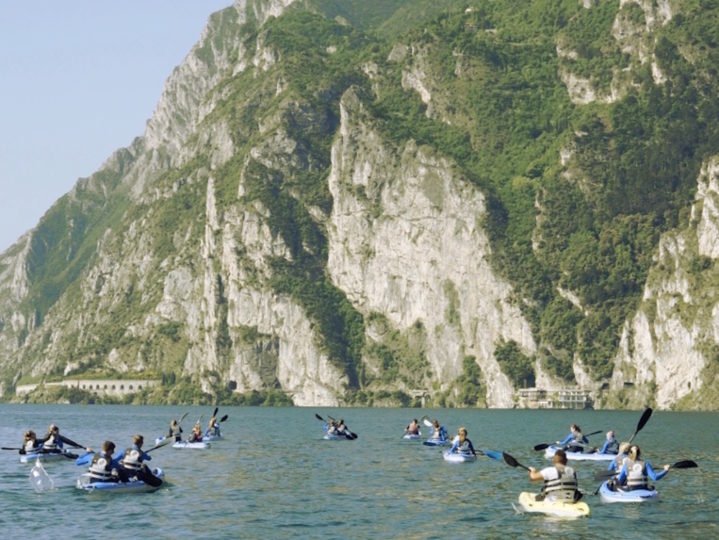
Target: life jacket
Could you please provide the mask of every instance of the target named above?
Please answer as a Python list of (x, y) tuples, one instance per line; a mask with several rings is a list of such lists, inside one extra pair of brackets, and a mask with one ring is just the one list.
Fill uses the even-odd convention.
[(24, 446), (24, 450), (26, 453), (29, 452), (34, 452), (37, 450), (36, 441), (34, 440), (29, 440), (25, 442)]
[(647, 489), (648, 483), (648, 478), (646, 472), (646, 467), (644, 462), (640, 460), (637, 460), (633, 463), (629, 462), (626, 464), (627, 468), (626, 488), (630, 490), (641, 489)]
[(141, 451), (134, 447), (131, 447), (126, 449), (124, 456), (122, 460), (122, 464), (124, 468), (129, 470), (136, 471), (140, 470), (142, 467), (143, 456)]
[(61, 445), (55, 436), (51, 434), (43, 443), (43, 449), (49, 451), (55, 451), (60, 449)]
[(117, 478), (112, 476), (112, 464), (111, 459), (109, 459), (102, 454), (96, 454), (93, 458), (89, 470), (89, 474), (92, 482), (100, 482), (117, 481)]
[(605, 453), (618, 453), (619, 448), (619, 444), (617, 440), (615, 439), (614, 439), (606, 446)]
[(572, 467), (559, 465), (555, 465), (558, 475), (557, 479), (551, 480), (545, 480), (542, 493), (545, 497), (549, 497), (554, 500), (563, 500), (574, 501), (575, 499), (578, 487), (576, 475)]

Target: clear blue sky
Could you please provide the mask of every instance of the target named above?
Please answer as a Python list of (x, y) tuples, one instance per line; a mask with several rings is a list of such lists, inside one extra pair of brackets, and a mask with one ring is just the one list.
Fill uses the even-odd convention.
[(0, 0), (0, 252), (4, 251), (22, 235), (33, 227), (56, 200), (69, 191), (79, 178), (91, 175), (117, 149), (129, 145), (135, 137), (141, 135), (159, 99), (166, 79), (199, 39), (210, 14), (231, 5), (234, 0)]

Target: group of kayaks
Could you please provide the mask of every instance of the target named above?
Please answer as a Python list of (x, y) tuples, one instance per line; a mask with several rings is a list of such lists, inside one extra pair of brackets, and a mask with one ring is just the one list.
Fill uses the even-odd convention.
[[(162, 468), (150, 468), (143, 464), (141, 469), (133, 473), (127, 481), (105, 481), (93, 478), (90, 472), (82, 473), (76, 481), (76, 488), (89, 493), (135, 493), (156, 491), (162, 485), (165, 474)], [(45, 470), (42, 464), (52, 461), (75, 461), (82, 457), (75, 453), (63, 448), (48, 450), (40, 447), (32, 451), (20, 450), (20, 463), (34, 463), (30, 476), (30, 481), (37, 491), (54, 488), (54, 483)], [(160, 437), (156, 438), (154, 447), (145, 451), (149, 452), (167, 445), (177, 449), (207, 449), (211, 447), (211, 443), (222, 438), (219, 425), (227, 419), (227, 414), (219, 420), (216, 419), (217, 411), (216, 407), (211, 424), (212, 429), (208, 429), (200, 441), (182, 440), (179, 435), (175, 437)], [(78, 449), (82, 446), (64, 437), (62, 439)], [(186, 414), (181, 417), (180, 422), (185, 418)], [(201, 416), (196, 425), (200, 424)], [(177, 421), (176, 426), (180, 427)]]

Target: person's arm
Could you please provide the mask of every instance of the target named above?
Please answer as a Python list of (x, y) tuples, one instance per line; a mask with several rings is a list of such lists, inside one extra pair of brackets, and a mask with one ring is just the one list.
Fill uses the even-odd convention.
[(451, 446), (449, 450), (450, 453), (454, 453), (457, 449), (459, 445), (459, 439), (457, 438), (456, 437), (453, 441)]
[(152, 460), (152, 457), (149, 453), (142, 451), (142, 458), (144, 461), (148, 461)]
[(663, 478), (669, 471), (670, 465), (666, 464), (662, 470), (658, 472), (654, 471), (653, 467), (651, 466), (650, 462), (646, 461), (645, 463), (647, 474), (653, 481), (657, 481)]
[(88, 448), (85, 453), (78, 457), (75, 462), (77, 466), (80, 466), (89, 464), (92, 460), (92, 459), (95, 454), (92, 450)]
[(468, 438), (467, 440), (468, 444), (471, 454), (476, 456), (476, 452), (471, 441)]
[(618, 477), (617, 478), (617, 483), (621, 485), (625, 483), (626, 482), (627, 474), (627, 467), (626, 463), (623, 463)]
[(529, 467), (529, 477), (531, 481), (542, 481), (544, 480), (544, 476), (542, 475), (541, 471), (539, 471), (533, 467)]
[(606, 453), (609, 446), (610, 442), (608, 439), (603, 445), (600, 451), (599, 452), (600, 454), (604, 454)]

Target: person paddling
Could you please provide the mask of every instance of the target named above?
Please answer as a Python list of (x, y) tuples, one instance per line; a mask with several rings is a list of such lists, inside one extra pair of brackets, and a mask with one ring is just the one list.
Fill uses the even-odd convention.
[(193, 431), (187, 441), (191, 443), (202, 442), (203, 438), (203, 434), (201, 429), (201, 425), (197, 422), (193, 427)]
[(606, 433), (606, 440), (601, 448), (598, 453), (601, 454), (617, 454), (619, 449), (619, 442), (615, 439), (615, 430), (611, 430)]
[(113, 453), (115, 449), (115, 444), (111, 441), (107, 440), (102, 443), (100, 452), (96, 453), (90, 448), (86, 448), (86, 453), (76, 459), (76, 466), (90, 464), (88, 470), (91, 482), (112, 482), (127, 481), (127, 475), (119, 462), (113, 459)]
[(556, 443), (561, 446), (563, 450), (571, 452), (583, 452), (584, 449), (589, 442), (586, 436), (584, 436), (578, 424), (570, 424), (570, 434), (563, 440)]
[(449, 450), (450, 453), (457, 453), (476, 456), (476, 452), (470, 439), (467, 438), (467, 430), (465, 427), (461, 427), (458, 429), (458, 433), (453, 440), (452, 445)]
[(609, 464), (608, 469), (610, 471), (615, 471), (619, 472), (621, 469), (625, 460), (628, 459), (628, 453), (630, 446), (629, 442), (623, 441), (625, 442), (620, 443), (617, 455)]
[(537, 500), (577, 502), (582, 497), (582, 493), (579, 491), (576, 474), (573, 468), (567, 465), (567, 457), (565, 451), (558, 449), (553, 456), (553, 465), (545, 468), (539, 471), (533, 467), (529, 467), (529, 477), (531, 481), (543, 481), (544, 483), (541, 493), (536, 498)]
[(175, 418), (171, 422), (170, 427), (168, 433), (168, 438), (174, 438), (175, 441), (178, 442), (181, 440), (183, 431), (179, 423)]
[(624, 461), (615, 485), (624, 490), (648, 489), (648, 479), (650, 478), (654, 481), (658, 481), (666, 475), (671, 467), (668, 463), (663, 466), (663, 470), (656, 472), (649, 461), (640, 460), (641, 450), (637, 445), (630, 446), (628, 458)]
[(435, 440), (443, 442), (447, 440), (447, 431), (445, 427), (440, 425), (439, 421), (435, 418), (432, 422), (432, 427), (433, 431), (429, 438), (431, 440)]
[(413, 419), (408, 425), (405, 430), (405, 434), (414, 435), (420, 435), (420, 426), (417, 419)]
[(35, 432), (33, 430), (29, 430), (24, 433), (22, 448), (18, 452), (22, 454), (39, 452), (37, 451), (40, 449), (41, 443), (37, 439)]
[(205, 435), (206, 437), (221, 438), (220, 426), (215, 415), (210, 420)]
[(123, 468), (127, 477), (129, 480), (136, 479), (141, 480), (153, 486), (158, 486), (162, 484), (162, 480), (152, 474), (145, 461), (149, 461), (153, 458), (141, 449), (144, 442), (144, 437), (138, 434), (133, 436), (133, 444), (125, 450), (113, 457), (113, 461), (118, 462)]
[(59, 427), (54, 424), (51, 424), (46, 435), (42, 439), (38, 439), (37, 442), (42, 444), (42, 452), (49, 453), (58, 453), (63, 451), (63, 438), (60, 434)]

